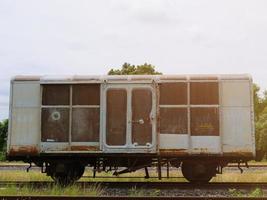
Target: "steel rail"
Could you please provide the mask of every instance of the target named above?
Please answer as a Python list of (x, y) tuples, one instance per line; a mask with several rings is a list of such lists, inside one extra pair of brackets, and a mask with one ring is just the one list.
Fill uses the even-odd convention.
[[(253, 183), (245, 182), (214, 182), (203, 184), (194, 184), (186, 182), (149, 182), (117, 181), (118, 182), (112, 181), (108, 181), (100, 182), (94, 181), (86, 182), (80, 181), (75, 183), (75, 185), (84, 187), (88, 187), (92, 185), (100, 185), (106, 188), (133, 188), (131, 187), (140, 188), (146, 188), (153, 189), (151, 188), (162, 189), (197, 189), (195, 188), (202, 189), (228, 189), (230, 188), (243, 189), (258, 188), (267, 189), (267, 182), (257, 182)], [(3, 187), (11, 185), (20, 186), (26, 186), (28, 185), (36, 187), (51, 186), (56, 185), (54, 182), (50, 181), (0, 181), (0, 186)]]
[(150, 199), (155, 200), (166, 200), (164, 199), (171, 200), (221, 200), (267, 200), (267, 197), (197, 197), (199, 196), (191, 197), (184, 197), (180, 196), (174, 197), (159, 196), (155, 197), (150, 196), (146, 197), (139, 197), (119, 196), (102, 196), (98, 197), (82, 196), (0, 196), (0, 199), (9, 200), (60, 200), (67, 200), (71, 199), (78, 200), (146, 200)]

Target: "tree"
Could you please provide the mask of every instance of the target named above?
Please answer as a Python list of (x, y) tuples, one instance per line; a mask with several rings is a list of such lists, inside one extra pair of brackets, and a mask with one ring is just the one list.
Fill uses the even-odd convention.
[(254, 104), (255, 122), (255, 136), (256, 136), (255, 140), (256, 142), (257, 160), (261, 160), (267, 152), (267, 91), (264, 92), (263, 96), (259, 95), (260, 87), (255, 84), (254, 85)]
[(7, 119), (1, 122), (0, 123), (0, 152), (2, 152), (0, 156), (0, 160), (3, 160), (5, 154), (6, 148), (6, 144), (8, 129), (8, 121)]
[(108, 75), (146, 75), (153, 74), (151, 75), (163, 74), (161, 73), (156, 71), (154, 66), (150, 64), (145, 63), (142, 65), (137, 65), (137, 66), (129, 64), (130, 63), (124, 63), (121, 68), (122, 69), (114, 69), (112, 68), (108, 73)]

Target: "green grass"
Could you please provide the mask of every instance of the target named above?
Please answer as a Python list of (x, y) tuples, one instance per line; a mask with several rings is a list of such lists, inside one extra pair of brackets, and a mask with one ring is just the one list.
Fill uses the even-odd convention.
[(36, 188), (32, 186), (26, 186), (20, 187), (12, 186), (8, 186), (1, 188), (0, 189), (0, 196), (6, 196), (11, 195), (24, 196), (29, 195), (29, 194), (33, 196), (48, 195), (65, 196), (63, 195), (74, 196), (80, 195), (89, 196), (101, 196), (104, 190), (103, 189), (100, 184), (96, 184), (89, 187), (83, 188), (79, 186), (75, 185), (70, 186), (66, 187), (62, 187), (55, 185), (48, 187)]
[(235, 197), (245, 197), (243, 196), (252, 197), (264, 197), (264, 193), (262, 189), (258, 188), (255, 188), (255, 189), (248, 191), (244, 192), (246, 191), (242, 191), (235, 189), (229, 189), (229, 192), (230, 196)]

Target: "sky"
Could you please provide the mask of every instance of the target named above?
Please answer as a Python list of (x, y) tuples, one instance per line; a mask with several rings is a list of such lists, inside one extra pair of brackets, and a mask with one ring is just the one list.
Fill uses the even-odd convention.
[(110, 68), (118, 68), (125, 62), (137, 65), (148, 63), (156, 66), (156, 70), (166, 74), (177, 74), (250, 73), (255, 81), (263, 90), (267, 88), (267, 1), (251, 0), (151, 0), (41, 0), (0, 0), (0, 120), (8, 117), (9, 85), (11, 77), (18, 75), (85, 75), (99, 75), (106, 74)]

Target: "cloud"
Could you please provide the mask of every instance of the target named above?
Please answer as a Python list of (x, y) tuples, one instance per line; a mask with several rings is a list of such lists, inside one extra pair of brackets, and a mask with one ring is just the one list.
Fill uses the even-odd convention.
[[(267, 1), (248, 1), (244, 0), (224, 1), (205, 0), (201, 1), (185, 0), (180, 1), (172, 0), (114, 0), (110, 1), (100, 0), (78, 0), (74, 2), (69, 0), (55, 1), (51, 0), (43, 1), (32, 1), (28, 0), (22, 1), (10, 0), (12, 1), (0, 1), (0, 71), (0, 88), (1, 102), (8, 102), (9, 88), (9, 81), (12, 76), (19, 74), (106, 74), (110, 66), (121, 66), (122, 63), (127, 62), (134, 64), (150, 63), (156, 66), (158, 71), (171, 74), (196, 73), (251, 73), (255, 81), (263, 88), (267, 88), (266, 76), (267, 60), (266, 54), (267, 50), (267, 14), (266, 9)], [(2, 108), (2, 116), (7, 116), (7, 108)]]

